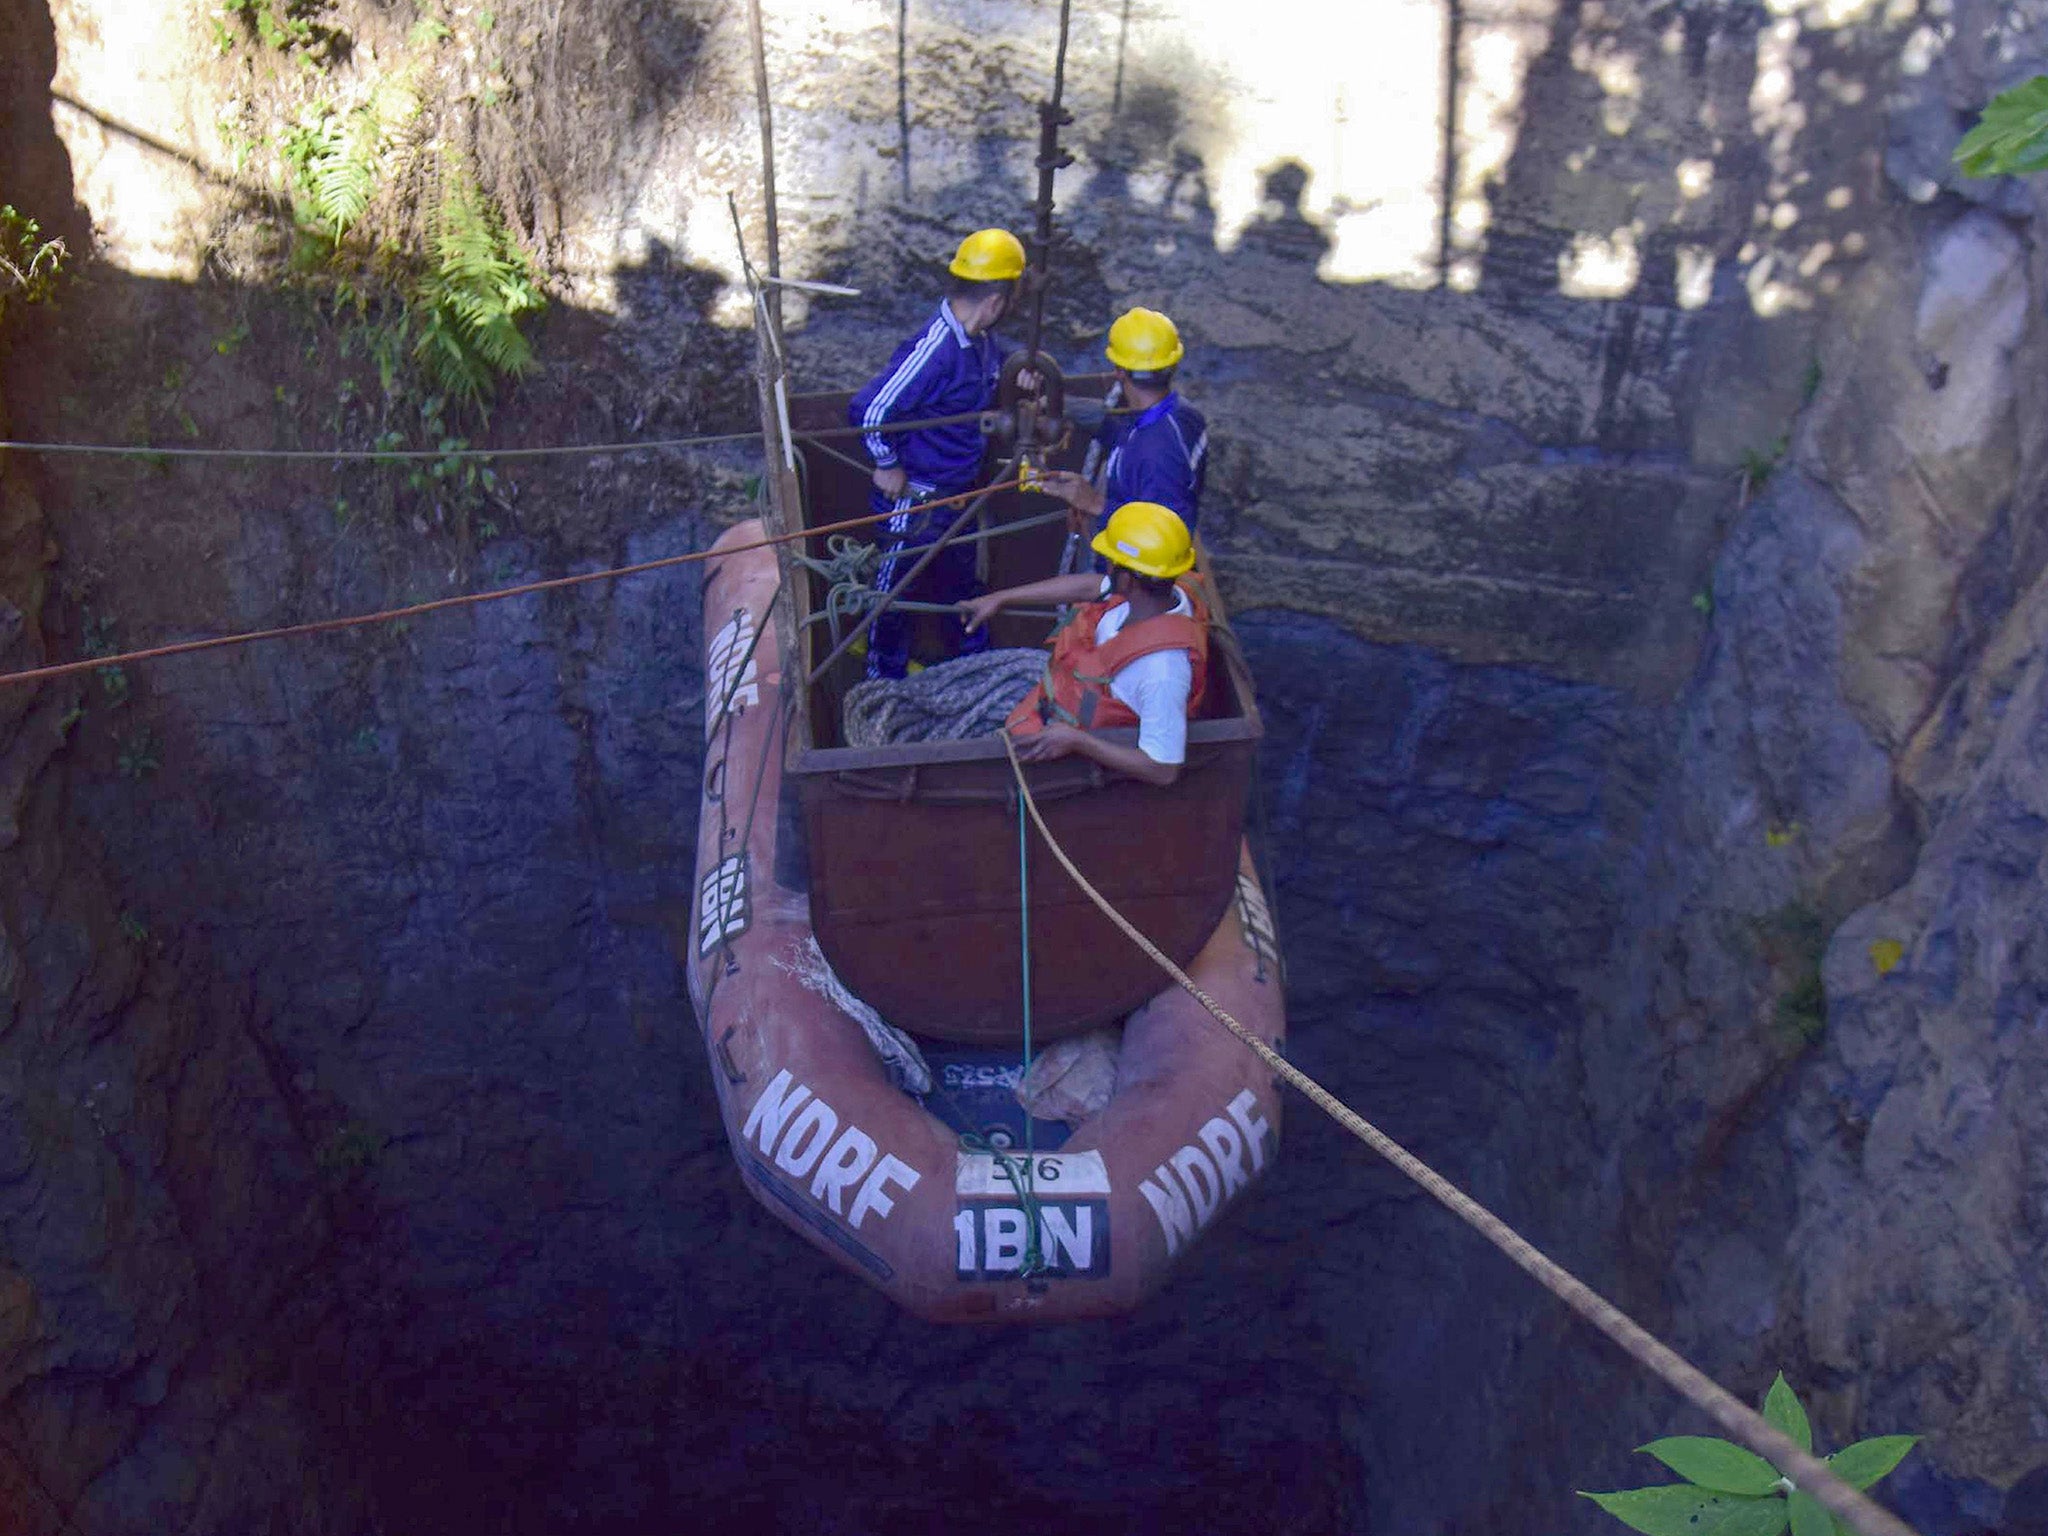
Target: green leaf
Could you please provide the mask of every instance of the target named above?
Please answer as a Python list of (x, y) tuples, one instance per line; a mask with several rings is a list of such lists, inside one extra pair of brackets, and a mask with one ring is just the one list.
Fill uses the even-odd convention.
[(1867, 1489), (1892, 1471), (1917, 1442), (1918, 1436), (1894, 1435), (1865, 1439), (1846, 1447), (1827, 1458), (1829, 1465), (1844, 1482), (1859, 1490)]
[(1792, 1536), (1837, 1536), (1836, 1526), (1832, 1516), (1820, 1502), (1804, 1490), (1794, 1490), (1788, 1498), (1788, 1512)]
[(1726, 1440), (1712, 1437), (1685, 1436), (1663, 1438), (1638, 1448), (1640, 1452), (1651, 1455), (1689, 1482), (1712, 1491), (1758, 1497), (1773, 1492), (1780, 1477), (1776, 1469), (1759, 1456)]
[(1978, 177), (2028, 173), (2048, 167), (2048, 76), (2039, 76), (1999, 95), (1987, 105), (1977, 125), (1966, 134), (1953, 153), (1953, 161), (1967, 176)]
[(1802, 1449), (1812, 1452), (1812, 1433), (1807, 1414), (1796, 1395), (1786, 1382), (1783, 1374), (1779, 1372), (1766, 1396), (1762, 1412), (1766, 1421), (1789, 1437)]
[(1779, 1536), (1786, 1528), (1788, 1516), (1786, 1501), (1775, 1497), (1754, 1498), (1718, 1493), (1688, 1484), (1676, 1484), (1604, 1494), (1582, 1493), (1611, 1515), (1646, 1536)]

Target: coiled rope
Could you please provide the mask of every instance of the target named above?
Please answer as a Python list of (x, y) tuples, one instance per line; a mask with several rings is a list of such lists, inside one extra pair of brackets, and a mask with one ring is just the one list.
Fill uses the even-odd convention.
[(1264, 1064), (1470, 1226), (1563, 1303), (1621, 1347), (1631, 1357), (1767, 1460), (1860, 1536), (1916, 1536), (1907, 1525), (1838, 1477), (1831, 1469), (1518, 1234), (1511, 1227), (1343, 1103), (1232, 1016), (1106, 900), (1082, 874), (1050, 832), (1035, 803), (1010, 737), (1002, 737), (1021, 801), (1056, 860), (1092, 903)]
[(994, 734), (1043, 674), (1046, 658), (1043, 648), (996, 648), (936, 663), (903, 679), (869, 678), (850, 688), (841, 702), (841, 729), (846, 746), (864, 748), (922, 742), (962, 740)]

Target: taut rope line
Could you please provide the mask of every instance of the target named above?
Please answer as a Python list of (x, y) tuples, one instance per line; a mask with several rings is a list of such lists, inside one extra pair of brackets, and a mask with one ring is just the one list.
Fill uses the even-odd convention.
[(1607, 1336), (1633, 1358), (1759, 1454), (1861, 1536), (1915, 1536), (1909, 1526), (1840, 1479), (1827, 1466), (1510, 1228), (1507, 1224), (1347, 1106), (1228, 1013), (1105, 899), (1086, 879), (1051, 834), (1036, 805), (1007, 732), (1003, 740), (1023, 804), (1056, 860), (1098, 909), (1269, 1068), (1473, 1228), (1546, 1289)]
[[(623, 577), (708, 560), (714, 551), (701, 550), (608, 569), (534, 581), (512, 587), (447, 597), (375, 612), (194, 640), (0, 674), (0, 686), (40, 682), (107, 667), (264, 641), (331, 632), (409, 618), (434, 612)], [(736, 545), (723, 553), (734, 554), (766, 548), (803, 538), (868, 526), (894, 515), (885, 511)], [(920, 504), (937, 507), (1015, 485), (1010, 482)]]
[[(576, 457), (674, 451), (754, 441), (758, 431), (671, 438), (577, 444), (437, 449), (293, 449), (138, 445), (0, 440), (0, 450), (49, 455), (82, 455), (155, 459), (229, 459), (390, 463)], [(826, 427), (806, 429), (792, 434), (799, 440), (835, 437), (896, 434), (979, 420), (982, 412), (962, 412), (943, 416), (882, 424), (878, 427)]]

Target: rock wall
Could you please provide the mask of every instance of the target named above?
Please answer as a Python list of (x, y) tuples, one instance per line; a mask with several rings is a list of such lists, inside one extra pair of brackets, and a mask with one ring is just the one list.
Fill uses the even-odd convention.
[[(309, 1108), (267, 1040), (249, 1030), (247, 999), (203, 959), (147, 929), (108, 873), (104, 839), (79, 813), (73, 769), (80, 718), (112, 688), (98, 677), (0, 695), (0, 1298), (0, 1530), (23, 1533), (164, 1529), (175, 1523), (222, 1531), (281, 1521), (306, 1532), (361, 1532), (369, 1527), (346, 1425), (360, 1398), (341, 1365), (359, 1321), (331, 1283), (347, 1213), (314, 1167)], [(68, 166), (46, 109), (55, 38), (43, 8), (11, 2), (0, 9), (7, 44), (0, 149), (12, 196), (82, 257), (90, 239), (71, 205)], [(34, 462), (0, 457), (0, 665), (11, 671), (43, 663), (64, 577)], [(11, 372), (0, 392), (0, 436), (35, 435), (36, 403), (10, 411), (24, 380)], [(0, 347), (31, 327), (17, 312)]]
[(2048, 1380), (2039, 1361), (2042, 1190), (2033, 1160), (2041, 1063), (2028, 941), (2039, 856), (2028, 769), (2044, 504), (2042, 275), (2025, 198), (1997, 185), (1946, 198), (1911, 167), (1941, 165), (1969, 118), (1925, 113), (1914, 99), (1971, 103), (2047, 65), (2038, 16), (1965, 5), (1954, 16), (1952, 48), (1906, 90), (1888, 163), (1903, 195), (1871, 235), (1873, 257), (1845, 287), (1822, 335), (1822, 380), (1792, 439), (1789, 462), (1737, 524), (1716, 568), (1709, 648), (1684, 705), (1675, 763), (1650, 819), (1638, 917), (1616, 945), (1613, 1002), (1587, 1041), (1587, 1108), (1607, 1147), (1599, 1167), (1626, 1286), (1694, 1351), (1760, 1378), (1774, 1362), (1815, 1389), (1823, 1433), (1835, 1440), (1890, 1425), (1927, 1431), (1927, 1454), (1902, 1470), (1894, 1495), (1922, 1531), (2037, 1530), (2048, 1517)]
[[(1061, 182), (1070, 229), (1049, 334), (1076, 367), (1123, 304), (1155, 302), (1180, 318), (1217, 446), (1206, 523), (1261, 682), (1271, 735), (1264, 765), (1298, 1058), (1739, 1391), (1791, 1374), (1829, 1441), (1904, 1428), (1930, 1437), (1892, 1486), (1929, 1536), (2033, 1528), (2044, 1430), (2038, 929), (2043, 280), (2026, 189), (1957, 185), (1943, 167), (1968, 111), (2034, 64), (2035, 8), (1962, 4), (1941, 23), (1900, 7), (1544, 0), (1239, 9), (1163, 0), (1080, 15), (1070, 70), (1082, 161)], [(0, 762), (16, 832), (0, 863), (16, 1012), (1, 1041), (0, 1334), (0, 1507), (22, 1529), (631, 1531), (715, 1503), (734, 1529), (882, 1530), (969, 1508), (995, 1526), (1070, 1518), (1229, 1530), (1599, 1530), (1570, 1488), (1646, 1481), (1626, 1447), (1694, 1424), (1406, 1186), (1304, 1114), (1272, 1182), (1150, 1309), (1119, 1326), (995, 1337), (918, 1328), (783, 1238), (731, 1173), (676, 967), (697, 801), (694, 583), (657, 576), (295, 647), (226, 653), (21, 697)], [(366, 364), (245, 264), (259, 174), (222, 131), (297, 92), (111, 0), (8, 1), (8, 165), (33, 166), (45, 207), (86, 198), (100, 257), (54, 312), (14, 331), (0, 383), (24, 437), (316, 443), (370, 431)], [(0, 463), (7, 664), (210, 629), (279, 623), (698, 546), (745, 505), (746, 456), (529, 467), (467, 501), (378, 471)], [(724, 190), (747, 188), (754, 140), (741, 13), (619, 3), (569, 45), (456, 14), (465, 70), (620, 82), (558, 164), (544, 234), (565, 296), (540, 333), (541, 370), (479, 430), (504, 443), (688, 432), (744, 419)], [(847, 384), (925, 314), (938, 256), (971, 223), (1021, 220), (1051, 8), (769, 5), (789, 270), (859, 284), (864, 300), (790, 306), (805, 377)], [(406, 17), (341, 5), (368, 58)]]

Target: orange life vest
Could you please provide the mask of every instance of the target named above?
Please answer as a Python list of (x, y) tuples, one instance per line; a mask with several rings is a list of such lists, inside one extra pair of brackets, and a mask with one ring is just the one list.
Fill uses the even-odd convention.
[(1054, 719), (1089, 730), (1138, 726), (1138, 715), (1113, 695), (1110, 685), (1117, 672), (1140, 657), (1179, 648), (1189, 653), (1192, 675), (1188, 704), (1189, 718), (1196, 716), (1206, 692), (1208, 644), (1208, 609), (1191, 581), (1178, 584), (1188, 599), (1192, 615), (1172, 612), (1125, 624), (1106, 644), (1097, 645), (1094, 638), (1100, 619), (1125, 600), (1113, 597), (1084, 605), (1050, 641), (1051, 652), (1040, 681), (1007, 718), (1005, 730), (1014, 735), (1033, 735)]

